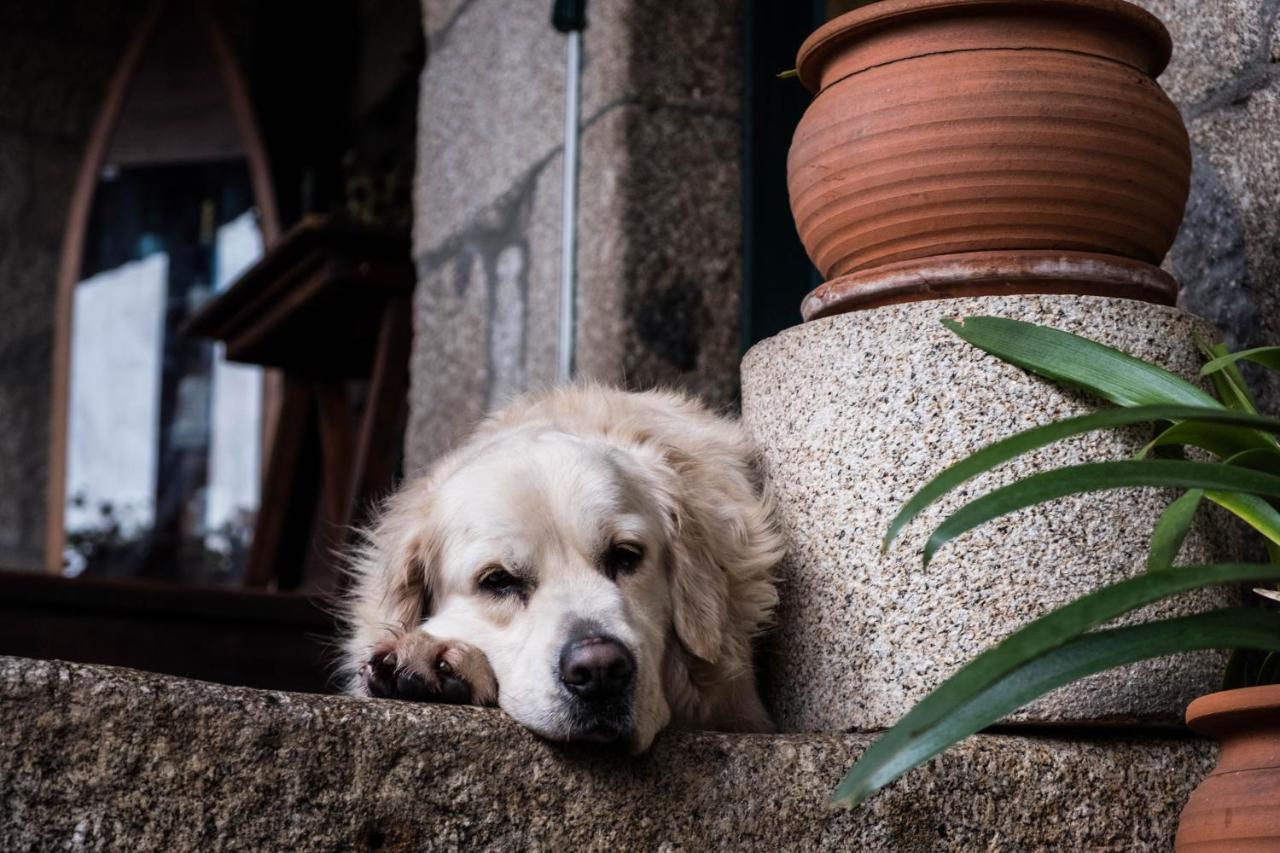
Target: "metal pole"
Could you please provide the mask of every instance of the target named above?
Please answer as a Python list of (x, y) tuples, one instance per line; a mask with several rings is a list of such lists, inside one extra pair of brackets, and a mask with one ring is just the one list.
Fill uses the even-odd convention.
[(553, 5), (552, 24), (559, 31), (566, 33), (566, 69), (562, 204), (562, 245), (559, 302), (559, 322), (557, 380), (561, 385), (572, 381), (575, 366), (576, 344), (575, 326), (577, 283), (577, 192), (579, 165), (581, 62), (582, 31), (586, 24), (586, 0), (557, 0)]
[(559, 334), (557, 379), (560, 384), (567, 384), (572, 380), (575, 363), (576, 337), (575, 332), (576, 292), (577, 199), (580, 88), (581, 66), (581, 31), (575, 30), (567, 33), (564, 143), (563, 150), (562, 248), (559, 305)]

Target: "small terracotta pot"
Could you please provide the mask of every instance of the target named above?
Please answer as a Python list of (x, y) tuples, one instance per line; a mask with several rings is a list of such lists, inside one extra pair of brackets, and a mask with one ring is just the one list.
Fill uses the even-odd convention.
[[(791, 206), (802, 242), (828, 282), (822, 315), (897, 301), (981, 292), (953, 278), (941, 284), (927, 273), (943, 258), (963, 264), (966, 255), (981, 255), (977, 276), (989, 271), (992, 253), (1037, 253), (1029, 268), (1045, 269), (1060, 261), (1077, 268), (1113, 258), (1120, 262), (1099, 281), (1082, 287), (1076, 274), (1042, 279), (1024, 269), (1003, 292), (1099, 293), (1171, 303), (1176, 299), (1176, 282), (1156, 269), (1176, 237), (1190, 190), (1190, 141), (1178, 110), (1154, 80), (1168, 63), (1172, 42), (1158, 18), (1122, 0), (881, 0), (832, 20), (806, 40), (796, 62), (801, 81), (817, 95), (797, 128), (787, 164)], [(924, 260), (924, 280), (912, 282), (903, 265)], [(1133, 280), (1125, 276), (1133, 261), (1149, 269)], [(889, 284), (875, 277), (882, 268), (892, 272)]]
[(1221, 745), (1220, 761), (1212, 773), (1193, 793), (1182, 814), (1174, 848), (1182, 853), (1205, 851), (1280, 851), (1280, 686), (1265, 686), (1214, 693), (1196, 700), (1187, 708), (1186, 721), (1195, 731), (1215, 738)]

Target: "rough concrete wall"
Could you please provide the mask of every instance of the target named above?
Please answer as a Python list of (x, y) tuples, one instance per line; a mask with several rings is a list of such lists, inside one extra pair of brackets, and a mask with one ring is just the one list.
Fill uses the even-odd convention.
[[(736, 399), (740, 285), (739, 166), (741, 46), (740, 2), (685, 4), (646, 1), (591, 4), (584, 46), (581, 164), (578, 327), (579, 375), (635, 387), (678, 384), (721, 406)], [(521, 391), (548, 385), (555, 379), (565, 38), (549, 26), (549, 5), (538, 0), (423, 0), (430, 56), (422, 79), (414, 250), (419, 271), (411, 421), (407, 442), (409, 468), (420, 468), (439, 455), (488, 410)]]
[(103, 3), (90, 0), (0, 3), (0, 567), (34, 568), (42, 563), (55, 283), (67, 207), (83, 149), (103, 93), (142, 3)]
[[(1161, 82), (1182, 109), (1192, 137), (1195, 164), (1192, 195), (1183, 229), (1170, 257), (1170, 265), (1183, 286), (1183, 306), (1219, 325), (1234, 348), (1280, 343), (1280, 24), (1280, 0), (1135, 0), (1164, 20), (1175, 40), (1175, 58)], [(1266, 384), (1262, 401), (1272, 412), (1280, 410), (1280, 383), (1260, 372), (1255, 379)]]

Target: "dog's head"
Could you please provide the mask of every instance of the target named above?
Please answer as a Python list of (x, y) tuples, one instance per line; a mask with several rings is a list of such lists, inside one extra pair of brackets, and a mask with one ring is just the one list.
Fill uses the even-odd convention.
[(396, 497), (374, 536), (382, 582), (378, 597), (389, 604), (377, 618), (406, 627), (418, 626), (438, 638), (461, 638), (486, 654), (497, 680), (498, 704), (517, 721), (550, 739), (617, 742), (642, 751), (671, 719), (673, 672), (686, 693), (697, 692), (699, 679), (708, 683), (749, 674), (750, 639), (775, 601), (769, 573), (779, 556), (780, 539), (750, 477), (748, 454), (735, 427), (710, 425), (707, 429), (723, 429), (737, 441), (709, 442), (700, 454), (663, 441), (616, 441), (588, 431), (572, 432), (543, 424), (501, 429), (480, 437)]

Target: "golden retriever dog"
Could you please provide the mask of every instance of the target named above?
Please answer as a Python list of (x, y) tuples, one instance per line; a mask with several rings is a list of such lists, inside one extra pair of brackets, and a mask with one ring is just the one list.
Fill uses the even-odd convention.
[(522, 725), (551, 740), (613, 742), (640, 753), (666, 725), (743, 732), (771, 731), (772, 725), (758, 695), (752, 663), (752, 640), (766, 626), (776, 602), (773, 572), (785, 547), (769, 501), (754, 473), (752, 445), (740, 426), (673, 392), (630, 393), (593, 386), (577, 386), (519, 400), (485, 422), (473, 437), (391, 498), (352, 561), (344, 663), (354, 695), (497, 705)]

